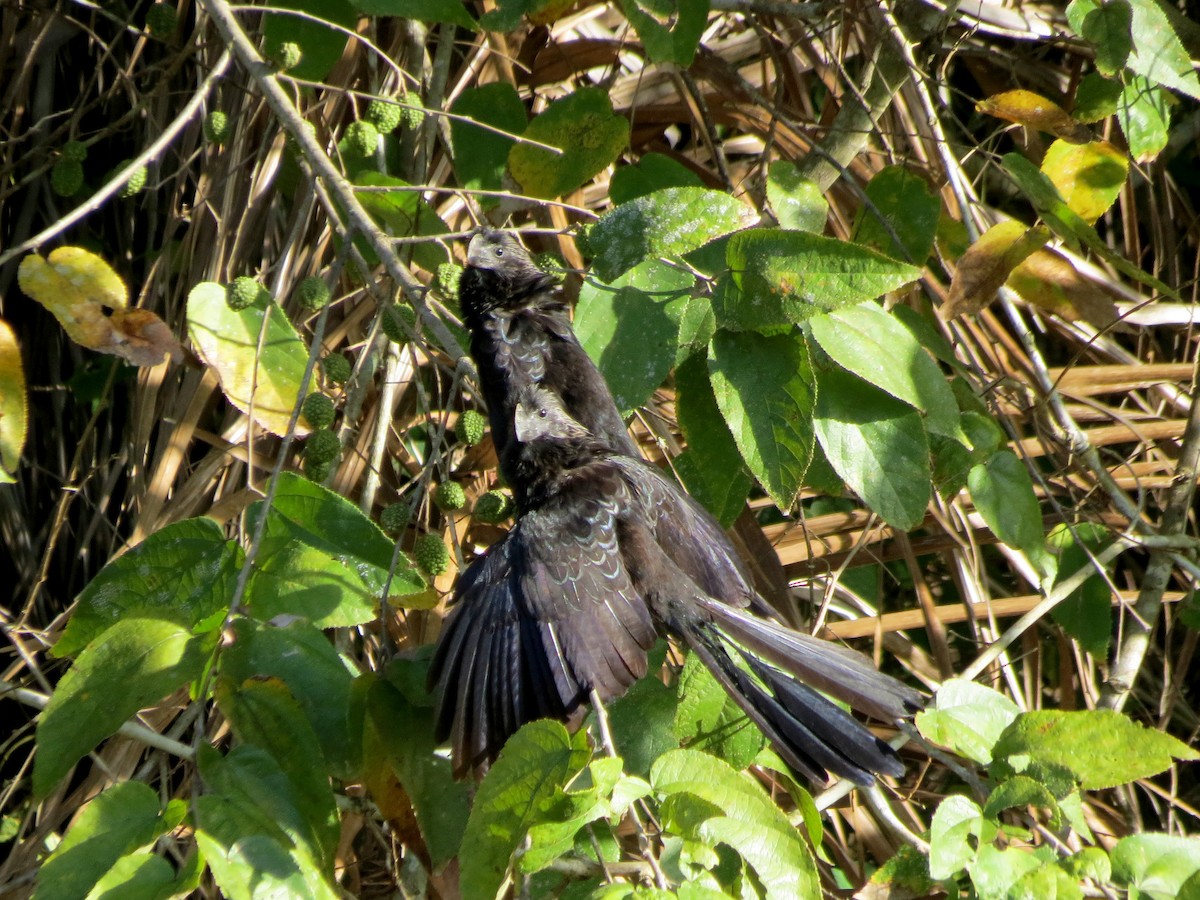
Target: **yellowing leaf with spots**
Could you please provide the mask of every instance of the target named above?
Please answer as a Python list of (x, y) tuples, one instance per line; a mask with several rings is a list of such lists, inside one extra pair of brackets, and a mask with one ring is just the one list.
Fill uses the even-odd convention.
[(27, 421), (27, 409), (23, 368), (19, 348), (14, 333), (7, 323), (0, 319), (0, 484), (13, 482), (26, 435)]
[(1091, 131), (1076, 121), (1056, 103), (1036, 93), (1021, 88), (997, 94), (980, 101), (976, 105), (977, 111), (1036, 130), (1048, 132), (1073, 143), (1084, 143), (1092, 139)]
[[(240, 310), (232, 310), (226, 302), (226, 288), (220, 284), (205, 281), (192, 289), (187, 300), (188, 333), (199, 356), (215, 370), (225, 396), (237, 408), (251, 415), (256, 423), (273, 434), (284, 435), (297, 400), (309, 350), (278, 305), (273, 302), (263, 304), (257, 303)], [(308, 433), (310, 429), (298, 422), (294, 431), (299, 437)]]
[(21, 289), (53, 314), (73, 341), (87, 348), (120, 357), (135, 366), (152, 366), (163, 363), (165, 355), (178, 362), (182, 357), (182, 349), (165, 323), (151, 311), (128, 307), (126, 286), (114, 270), (100, 257), (82, 248), (69, 246), (56, 249), (45, 259), (33, 253), (23, 259), (18, 270), (18, 279)]
[(1092, 224), (1111, 207), (1125, 183), (1128, 172), (1127, 156), (1107, 141), (1095, 141), (1084, 144), (1073, 144), (1062, 140), (1053, 142), (1046, 154), (1040, 169), (1055, 186), (1069, 207), (1087, 223)]

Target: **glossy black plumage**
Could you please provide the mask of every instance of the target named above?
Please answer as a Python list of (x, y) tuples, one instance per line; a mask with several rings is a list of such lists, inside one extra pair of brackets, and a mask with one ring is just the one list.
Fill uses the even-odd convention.
[(637, 456), (638, 452), (600, 372), (579, 343), (573, 331), (562, 292), (554, 277), (539, 269), (515, 236), (497, 231), (485, 231), (473, 237), (469, 245), (467, 264), (459, 283), (459, 297), (464, 321), (471, 335), (470, 348), (488, 410), (492, 434), (501, 469), (521, 500), (521, 486), (515, 481), (507, 463), (517, 397), (521, 390), (540, 383), (562, 398), (566, 410), (606, 444), (621, 453)]
[(440, 738), (451, 736), (456, 773), (485, 768), (519, 725), (542, 716), (575, 718), (593, 688), (605, 700), (618, 696), (646, 671), (646, 654), (658, 628), (678, 638), (695, 653), (793, 768), (820, 783), (831, 773), (868, 785), (878, 773), (899, 775), (903, 768), (893, 750), (817, 690), (825, 692), (876, 718), (889, 722), (913, 712), (922, 703), (919, 693), (878, 672), (860, 655), (754, 615), (755, 593), (725, 534), (709, 514), (651, 465), (616, 452), (567, 415), (556, 396), (543, 389), (525, 389), (515, 410), (510, 467), (525, 489), (526, 506), (515, 527), (464, 573), (429, 675), (438, 692)]

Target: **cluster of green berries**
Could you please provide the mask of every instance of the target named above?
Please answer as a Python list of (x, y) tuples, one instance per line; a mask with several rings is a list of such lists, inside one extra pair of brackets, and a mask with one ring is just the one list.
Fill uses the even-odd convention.
[(222, 144), (227, 140), (230, 132), (230, 124), (227, 114), (219, 110), (213, 110), (208, 113), (203, 122), (203, 132), (206, 140), (214, 144)]
[(68, 141), (62, 147), (59, 158), (51, 169), (51, 189), (58, 196), (68, 198), (78, 193), (84, 182), (84, 176), (82, 164), (88, 154), (86, 145), (78, 141)]
[[(138, 166), (128, 177), (118, 194), (121, 199), (129, 199), (135, 196), (143, 190), (147, 182), (148, 174), (146, 166)], [(130, 160), (124, 160), (113, 169), (113, 175), (122, 170), (129, 164)]]
[(160, 2), (152, 5), (147, 12), (145, 22), (150, 33), (157, 38), (164, 39), (171, 36), (176, 31), (178, 17), (176, 8), (172, 5)]
[(258, 303), (264, 304), (270, 300), (270, 294), (257, 280), (249, 276), (240, 276), (228, 285), (226, 292), (226, 302), (229, 308), (238, 312)]
[(370, 122), (365, 120), (353, 122), (344, 130), (342, 146), (348, 154), (362, 158), (368, 157), (374, 154), (379, 144), (380, 133), (376, 126)]
[(299, 284), (296, 291), (298, 302), (301, 308), (307, 311), (316, 312), (323, 308), (329, 301), (331, 296), (329, 288), (320, 276), (311, 276), (303, 279)]
[(341, 448), (339, 438), (332, 430), (320, 429), (310, 433), (306, 439), (303, 454), (303, 472), (310, 480), (321, 481), (325, 479), (340, 456)]
[(332, 353), (322, 359), (321, 368), (326, 380), (330, 383), (338, 385), (343, 385), (348, 382), (352, 373), (352, 366), (350, 361), (345, 355), (338, 353)]
[(294, 42), (281, 42), (268, 50), (268, 57), (278, 70), (285, 71), (292, 69), (299, 65), (302, 59), (302, 48)]
[(473, 515), (476, 520), (488, 524), (498, 524), (511, 516), (513, 511), (513, 504), (511, 498), (501, 490), (491, 490), (481, 495), (474, 504)]
[(369, 102), (362, 119), (375, 127), (379, 134), (388, 134), (395, 130), (400, 124), (404, 110), (396, 103), (389, 101), (377, 99), (373, 99)]
[(323, 393), (314, 393), (307, 395), (301, 407), (301, 414), (310, 427), (315, 430), (328, 429), (332, 424), (335, 417), (335, 408), (332, 399)]
[(409, 91), (402, 94), (401, 101), (403, 105), (402, 121), (408, 129), (414, 130), (420, 126), (423, 121), (425, 114), (423, 104), (420, 96), (413, 92)]
[(410, 511), (407, 503), (393, 503), (382, 510), (380, 517), (380, 526), (387, 534), (396, 535), (403, 531), (408, 523)]
[(442, 574), (449, 568), (450, 560), (450, 552), (440, 535), (430, 533), (418, 536), (413, 547), (413, 556), (419, 568), (431, 576), (436, 576)]
[(409, 305), (393, 303), (384, 308), (381, 315), (380, 326), (387, 338), (396, 343), (405, 343), (415, 328), (416, 320), (415, 311)]
[(442, 263), (437, 266), (435, 273), (435, 285), (437, 290), (444, 297), (451, 300), (457, 300), (460, 280), (463, 273), (463, 267), (453, 263)]
[(472, 446), (479, 444), (483, 438), (487, 427), (487, 419), (476, 410), (470, 409), (462, 412), (455, 424), (455, 434), (459, 442)]
[(456, 482), (449, 481), (438, 484), (433, 493), (434, 502), (443, 512), (451, 512), (463, 509), (468, 502), (464, 488)]

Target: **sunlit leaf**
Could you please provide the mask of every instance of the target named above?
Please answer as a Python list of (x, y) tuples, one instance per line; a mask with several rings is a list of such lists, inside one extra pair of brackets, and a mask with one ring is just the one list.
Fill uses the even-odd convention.
[(619, 166), (610, 180), (609, 193), (613, 206), (619, 206), (637, 198), (666, 188), (685, 187), (703, 188), (704, 184), (699, 175), (671, 157), (652, 152), (642, 155), (635, 164)]
[(19, 347), (14, 333), (6, 321), (0, 320), (0, 484), (13, 483), (25, 442), (28, 420), (24, 371)]
[(1132, 834), (1119, 840), (1111, 852), (1113, 875), (1121, 882), (1135, 888), (1139, 897), (1144, 896), (1150, 900), (1175, 900), (1179, 898), (1194, 898), (1196, 888), (1200, 886), (1197, 875), (1200, 871), (1200, 838), (1161, 834)]
[(300, 47), (302, 54), (300, 63), (287, 71), (290, 76), (321, 82), (344, 52), (349, 35), (322, 23), (328, 22), (352, 30), (358, 17), (355, 7), (346, 0), (271, 0), (269, 7), (280, 10), (295, 10), (308, 15), (303, 17), (282, 12), (263, 16), (264, 49), (269, 53), (284, 42), (295, 43)]
[(1125, 66), (1133, 47), (1131, 30), (1133, 14), (1130, 4), (1124, 0), (1108, 0), (1099, 4), (1091, 0), (1075, 0), (1067, 6), (1068, 21), (1076, 32), (1095, 47), (1095, 61), (1097, 70), (1105, 75), (1114, 75)]
[(1133, 76), (1128, 79), (1120, 95), (1117, 106), (1117, 116), (1129, 147), (1130, 155), (1139, 163), (1150, 163), (1167, 146), (1171, 115), (1168, 93), (1147, 79), (1139, 76)]
[[(455, 100), (451, 110), (455, 115), (469, 118), (472, 122), (454, 119), (450, 122), (454, 167), (459, 184), (468, 189), (498, 191), (502, 189), (507, 156), (515, 141), (506, 134), (521, 134), (528, 123), (526, 110), (515, 88), (507, 83), (495, 82), (464, 90)], [(497, 198), (481, 197), (479, 202), (488, 207), (499, 202)], [(505, 134), (472, 123), (477, 122), (492, 126)]]
[(925, 179), (902, 166), (895, 165), (884, 168), (871, 179), (866, 189), (866, 200), (858, 216), (853, 238), (856, 243), (879, 251), (891, 257), (923, 265), (931, 252), (941, 212), (941, 200), (931, 189)]
[(1070, 208), (1089, 224), (1094, 222), (1110, 208), (1127, 180), (1128, 165), (1125, 155), (1106, 141), (1094, 141), (1083, 144), (1072, 144), (1061, 140), (1053, 143), (1047, 151), (1041, 168), (1054, 184)]
[(1043, 228), (1029, 228), (1013, 220), (1007, 220), (993, 226), (976, 241), (958, 261), (947, 300), (938, 310), (938, 316), (945, 320), (978, 312), (993, 301), (997, 292), (1018, 264), (1049, 240), (1049, 232)]
[(1099, 328), (1105, 328), (1117, 321), (1118, 311), (1114, 298), (1099, 284), (1083, 275), (1065, 258), (1054, 251), (1043, 248), (1037, 250), (1015, 267), (1008, 277), (1007, 284), (1027, 302), (1068, 321), (1084, 320)]
[(1044, 557), (1044, 535), (1041, 513), (1028, 470), (1012, 451), (1005, 449), (998, 452), (987, 461), (972, 467), (968, 477), (968, 485), (977, 507), (988, 526), (999, 539), (1011, 547), (1021, 550), (1036, 564)]
[(933, 706), (917, 714), (915, 723), (921, 734), (929, 740), (978, 763), (986, 765), (992, 761), (992, 749), (1004, 731), (1020, 712), (1020, 708), (1012, 701), (996, 690), (961, 679), (951, 679), (943, 683), (935, 695)]
[(766, 189), (768, 201), (777, 220), (782, 228), (804, 231), (818, 234), (823, 233), (829, 210), (828, 201), (816, 183), (801, 176), (795, 164), (785, 160), (775, 160), (769, 164)]
[(710, 0), (624, 0), (619, 0), (626, 17), (637, 33), (651, 61), (657, 63), (673, 63), (683, 68), (689, 67), (694, 59), (698, 43), (707, 21)]
[(1041, 95), (1025, 89), (1015, 89), (991, 96), (976, 103), (976, 109), (980, 112), (1037, 130), (1051, 133), (1063, 139), (1076, 143), (1086, 142), (1092, 139), (1091, 131), (1079, 123), (1057, 104)]

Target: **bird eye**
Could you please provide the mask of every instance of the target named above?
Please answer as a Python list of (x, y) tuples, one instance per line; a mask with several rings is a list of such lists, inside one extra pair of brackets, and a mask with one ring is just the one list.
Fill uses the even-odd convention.
[(545, 419), (548, 415), (548, 410), (544, 408), (538, 410), (539, 417)]
[(495, 256), (500, 257), (504, 256), (504, 252), (503, 248), (497, 247), (494, 252), (495, 252)]

